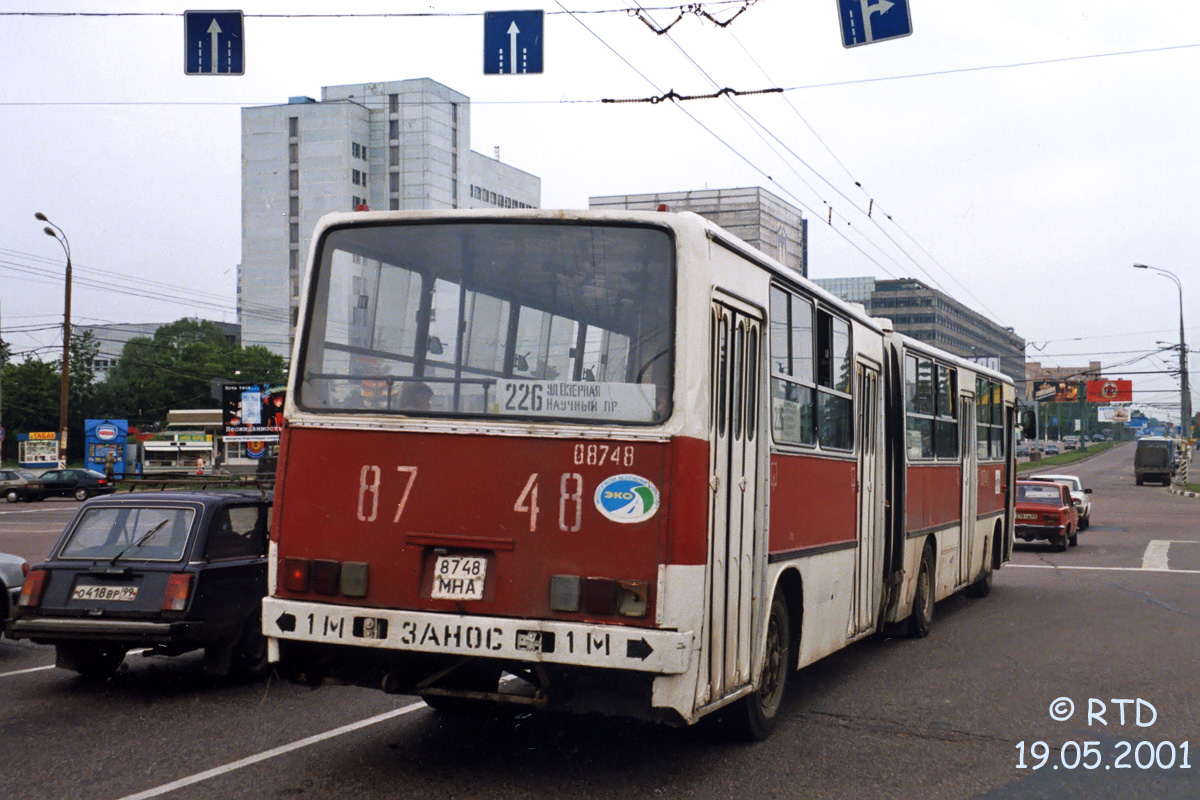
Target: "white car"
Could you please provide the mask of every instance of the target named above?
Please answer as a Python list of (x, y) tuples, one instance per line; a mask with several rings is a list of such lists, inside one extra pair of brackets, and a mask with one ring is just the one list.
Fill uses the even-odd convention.
[(1074, 504), (1079, 514), (1079, 531), (1090, 527), (1090, 518), (1091, 504), (1089, 496), (1092, 492), (1092, 488), (1084, 488), (1079, 477), (1073, 475), (1053, 474), (1041, 474), (1030, 476), (1028, 480), (1050, 481), (1062, 484), (1068, 487)]
[(4, 622), (15, 605), (26, 575), (29, 571), (29, 565), (23, 558), (5, 553), (0, 553), (0, 632), (3, 632)]

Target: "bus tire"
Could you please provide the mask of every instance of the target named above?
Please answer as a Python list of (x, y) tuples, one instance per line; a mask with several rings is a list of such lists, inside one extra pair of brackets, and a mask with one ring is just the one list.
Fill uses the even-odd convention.
[(776, 594), (770, 608), (767, 624), (767, 641), (757, 690), (739, 700), (731, 709), (726, 719), (727, 727), (736, 738), (746, 741), (757, 741), (765, 739), (775, 727), (786, 688), (790, 666), (791, 626), (787, 604), (782, 595)]
[(934, 611), (933, 560), (931, 547), (926, 546), (923, 551), (917, 579), (912, 611), (909, 620), (908, 635), (913, 638), (924, 638), (929, 634), (933, 619)]

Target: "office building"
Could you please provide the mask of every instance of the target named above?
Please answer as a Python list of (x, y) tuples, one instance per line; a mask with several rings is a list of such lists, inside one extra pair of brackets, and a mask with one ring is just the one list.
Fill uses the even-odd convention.
[(880, 280), (870, 277), (815, 279), (816, 284), (844, 300), (863, 304), (871, 316), (889, 319), (898, 332), (998, 370), (1014, 380), (1019, 395), (1024, 394), (1026, 373), (1025, 356), (1025, 341), (1010, 328), (1004, 327), (967, 307), (940, 291), (929, 287), (916, 279)]
[(293, 97), (285, 104), (242, 109), (242, 260), (238, 273), (238, 313), (245, 345), (262, 345), (284, 357), (289, 356), (298, 314), (300, 286), (312, 232), (321, 215), (345, 211), (539, 207), (540, 178), (470, 149), (470, 98), (430, 79), (422, 79), (323, 87), (320, 101), (307, 97)]
[(762, 188), (755, 187), (644, 194), (589, 197), (589, 208), (596, 210), (612, 209), (655, 210), (664, 204), (672, 211), (690, 211), (702, 216), (756, 248), (807, 277), (807, 220), (802, 217), (800, 210)]

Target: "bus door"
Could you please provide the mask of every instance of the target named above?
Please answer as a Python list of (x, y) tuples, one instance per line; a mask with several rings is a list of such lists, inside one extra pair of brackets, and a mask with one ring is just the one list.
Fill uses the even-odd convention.
[(763, 444), (759, 426), (762, 311), (729, 298), (713, 301), (710, 364), (710, 520), (705, 619), (702, 635), (703, 659), (700, 672), (699, 704), (715, 701), (750, 683), (754, 619), (753, 600), (762, 601), (762, 571), (756, 510), (759, 502), (759, 469)]
[(858, 544), (855, 586), (855, 607), (850, 636), (871, 630), (875, 626), (882, 596), (883, 553), (884, 541), (882, 505), (884, 490), (879, 449), (881, 424), (881, 415), (879, 391), (880, 373), (877, 367), (859, 364), (857, 382), (858, 415), (856, 428), (858, 459)]
[(959, 551), (957, 585), (963, 584), (973, 576), (971, 560), (974, 549), (974, 539), (977, 529), (978, 489), (978, 471), (976, 441), (976, 409), (974, 395), (964, 394), (960, 398), (959, 419), (962, 478), (961, 482), (962, 500), (961, 522), (959, 532)]

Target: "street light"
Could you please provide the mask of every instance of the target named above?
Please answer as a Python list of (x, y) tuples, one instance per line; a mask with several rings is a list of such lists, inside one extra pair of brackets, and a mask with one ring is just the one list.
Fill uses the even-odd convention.
[(59, 466), (65, 468), (67, 457), (67, 430), (71, 325), (71, 302), (72, 268), (70, 248), (68, 239), (62, 230), (39, 211), (34, 214), (36, 219), (47, 224), (43, 233), (57, 240), (63, 248), (66, 256), (64, 317), (63, 330), (63, 350), (61, 371), (59, 430)]
[(1187, 356), (1187, 349), (1185, 341), (1184, 328), (1182, 287), (1179, 278), (1171, 271), (1143, 264), (1133, 264), (1134, 268), (1151, 270), (1171, 279), (1176, 285), (1179, 292), (1180, 314), (1179, 318), (1180, 326), (1180, 334), (1179, 338), (1181, 391), (1180, 406), (1182, 435), (1184, 439), (1190, 438), (1191, 428), (1191, 408)]

